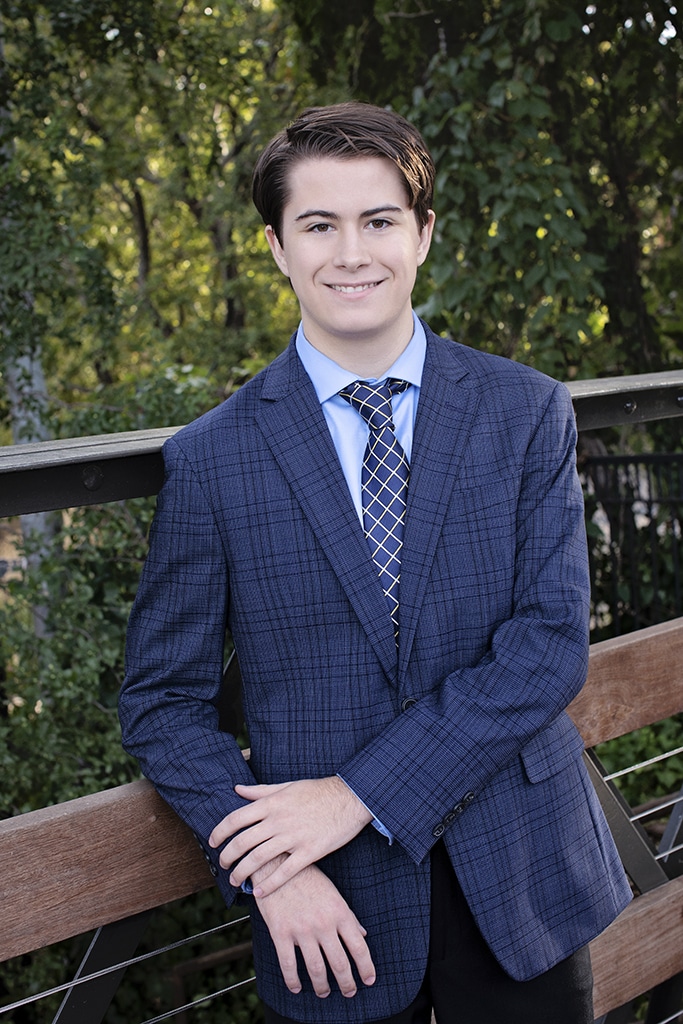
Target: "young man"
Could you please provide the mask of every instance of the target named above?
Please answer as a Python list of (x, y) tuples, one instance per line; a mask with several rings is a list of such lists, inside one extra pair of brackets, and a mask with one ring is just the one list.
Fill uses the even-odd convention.
[[(587, 661), (588, 582), (581, 493), (574, 466), (575, 426), (566, 388), (526, 367), (439, 338), (413, 315), (410, 292), (431, 243), (433, 164), (418, 132), (401, 117), (370, 105), (346, 104), (307, 111), (269, 144), (254, 170), (254, 196), (275, 261), (291, 282), (301, 306), (301, 325), (283, 355), (221, 406), (177, 434), (164, 448), (166, 475), (129, 631), (128, 672), (120, 703), (125, 743), (162, 794), (196, 832), (228, 905), (237, 895), (251, 902), (258, 983), (268, 1021), (428, 1023), (433, 1005), (439, 1024), (588, 1024), (592, 1021), (590, 964), (586, 946), (627, 904), (631, 894), (581, 760), (582, 742), (564, 710), (583, 684)], [(239, 655), (252, 757), (246, 765), (232, 737), (218, 730), (217, 702), (226, 625)]]

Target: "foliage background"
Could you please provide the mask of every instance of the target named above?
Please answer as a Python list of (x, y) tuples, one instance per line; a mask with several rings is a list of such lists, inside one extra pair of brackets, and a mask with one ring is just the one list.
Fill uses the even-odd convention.
[[(419, 124), (437, 161), (437, 234), (415, 296), (434, 328), (462, 342), (519, 359), (564, 380), (680, 367), (683, 360), (681, 14), (666, 0), (590, 4), (555, 0), (400, 0), (203, 0), (0, 0), (0, 444), (184, 423), (221, 400), (283, 348), (298, 318), (293, 294), (272, 265), (250, 197), (250, 172), (261, 145), (302, 107), (351, 97), (394, 106)], [(25, 521), (21, 569), (3, 577), (0, 598), (0, 815), (7, 816), (127, 781), (138, 769), (121, 751), (115, 709), (127, 616), (143, 559), (152, 503), (133, 501)], [(0, 994), (10, 999), (57, 976), (81, 954), (77, 943), (2, 967)], [(673, 425), (588, 438), (590, 451), (681, 450), (680, 429)], [(221, 913), (210, 901), (171, 911), (167, 928), (183, 930)], [(146, 1013), (133, 982), (108, 1020), (142, 1019)], [(638, 740), (634, 758), (669, 738), (670, 724)], [(16, 1023), (51, 1020), (47, 1007), (24, 1010)], [(245, 996), (233, 1018), (258, 1020), (252, 997)], [(0, 524), (13, 542), (18, 524)], [(221, 1011), (206, 1009), (200, 1019), (219, 1019)]]

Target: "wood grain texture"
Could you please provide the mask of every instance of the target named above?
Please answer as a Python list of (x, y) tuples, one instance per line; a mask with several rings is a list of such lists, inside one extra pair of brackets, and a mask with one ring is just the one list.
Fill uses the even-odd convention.
[(0, 961), (13, 957), (209, 887), (215, 883), (197, 843), (191, 833), (145, 780), (9, 819), (0, 823)]
[(632, 999), (683, 970), (683, 877), (679, 877), (639, 897), (600, 935), (590, 945), (594, 977), (594, 997), (596, 1018)]
[(644, 725), (651, 724), (683, 711), (683, 617), (663, 624), (650, 627), (625, 636), (591, 645), (587, 683), (568, 709), (588, 747), (630, 732)]

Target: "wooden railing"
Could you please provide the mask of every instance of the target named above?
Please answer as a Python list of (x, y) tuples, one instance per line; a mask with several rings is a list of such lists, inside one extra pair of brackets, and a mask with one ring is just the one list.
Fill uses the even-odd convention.
[[(0, 518), (28, 513), (151, 495), (157, 492), (164, 477), (160, 452), (164, 441), (179, 428), (169, 427), (117, 434), (112, 434), (0, 448)], [(683, 416), (683, 370), (666, 373), (572, 382), (569, 386), (580, 431), (595, 430), (603, 427), (679, 417)]]
[[(140, 781), (0, 822), (0, 962), (66, 938), (136, 917), (146, 911), (213, 885), (213, 879), (193, 837), (146, 781)], [(661, 857), (615, 789), (590, 760), (591, 773), (638, 897), (592, 945), (596, 1014), (600, 1016), (683, 971), (683, 876), (677, 867), (683, 859), (673, 846), (671, 856)], [(173, 429), (0, 449), (0, 517), (155, 493), (161, 481), (160, 446)], [(683, 618), (592, 646), (588, 682), (570, 709), (588, 748), (683, 711)], [(633, 418), (650, 419), (683, 415), (683, 373), (610, 381), (584, 382), (572, 387), (579, 426), (597, 427)], [(103, 1017), (99, 1011), (75, 1019), (93, 1024)]]
[[(606, 785), (595, 770), (592, 776), (625, 865), (639, 895), (608, 929), (591, 944), (595, 984), (595, 1010), (597, 1017), (627, 1002), (683, 970), (683, 876), (669, 878), (653, 846), (613, 788)], [(683, 619), (676, 620), (591, 646), (588, 680), (569, 710), (588, 748), (683, 712)], [(683, 829), (678, 828), (676, 840), (683, 840)]]

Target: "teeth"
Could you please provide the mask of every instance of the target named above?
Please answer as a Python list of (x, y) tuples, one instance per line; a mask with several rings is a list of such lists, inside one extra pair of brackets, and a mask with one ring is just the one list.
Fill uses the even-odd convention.
[(375, 283), (366, 284), (355, 286), (351, 286), (331, 285), (332, 289), (344, 293), (354, 293), (364, 291), (374, 287)]

